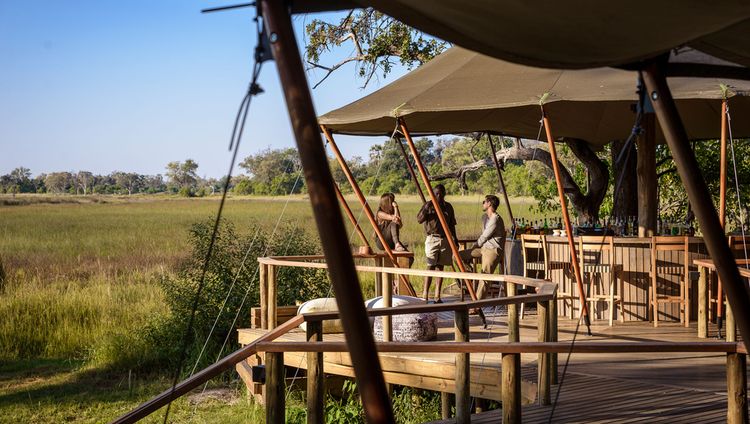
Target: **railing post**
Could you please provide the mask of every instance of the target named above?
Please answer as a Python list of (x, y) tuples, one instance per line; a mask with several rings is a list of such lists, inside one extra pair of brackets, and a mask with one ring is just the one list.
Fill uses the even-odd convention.
[(260, 287), (261, 329), (267, 330), (269, 329), (268, 322), (268, 267), (266, 264), (260, 263), (259, 278)]
[(271, 424), (281, 424), (285, 423), (285, 373), (283, 353), (276, 353), (266, 352), (266, 361), (266, 423)]
[(726, 312), (725, 310), (726, 316), (726, 342), (736, 342), (736, 323), (733, 311), (731, 305), (727, 305)]
[[(507, 308), (508, 312), (508, 342), (519, 342), (520, 340), (519, 316), (518, 305), (517, 304), (509, 304)], [(517, 292), (517, 287), (515, 283), (507, 283), (507, 292), (509, 297), (515, 296)]]
[[(470, 357), (469, 353), (457, 353), (455, 361), (455, 384), (456, 406), (456, 424), (470, 423)], [(455, 340), (458, 342), (469, 342), (469, 315), (467, 309), (454, 311), (455, 317)]]
[[(324, 365), (322, 352), (309, 352), (307, 355), (307, 424), (323, 424), (325, 415), (324, 404), (325, 389), (324, 386), (324, 373), (323, 369)], [(323, 340), (322, 321), (316, 321), (314, 322), (307, 322), (307, 342), (317, 342)]]
[[(392, 306), (392, 294), (393, 280), (390, 274), (384, 274), (382, 279), (383, 307), (389, 310)], [(387, 342), (392, 341), (392, 317), (388, 315), (382, 317), (383, 340)]]
[[(551, 403), (550, 396), (550, 379), (551, 375), (550, 366), (550, 353), (540, 353), (538, 356), (538, 396), (540, 405), (548, 405)], [(549, 342), (549, 301), (537, 302), (538, 330), (538, 342)]]
[(268, 329), (276, 328), (277, 324), (277, 268), (272, 265), (268, 265), (268, 289), (267, 287), (268, 297), (267, 301), (268, 309)]
[(708, 268), (701, 266), (698, 267), (699, 272), (698, 291), (698, 338), (708, 338), (708, 310), (709, 306), (708, 291), (709, 281)]
[(521, 373), (520, 360), (520, 354), (504, 354), (502, 356), (502, 381), (501, 388), (503, 423), (508, 424), (522, 423), (521, 394), (521, 382), (520, 377)]
[(447, 392), (441, 392), (441, 419), (445, 420), (449, 419), (451, 415), (451, 407), (453, 404), (452, 394)]
[(727, 424), (741, 424), (748, 423), (747, 387), (746, 364), (746, 355), (738, 353), (727, 353), (727, 393), (728, 397), (727, 412)]
[[(382, 274), (379, 272), (375, 272), (375, 296), (382, 296)], [(383, 267), (383, 257), (377, 254), (374, 259), (375, 265), (377, 267)]]
[[(554, 299), (550, 301), (549, 316), (549, 340), (552, 342), (558, 342), (558, 307), (557, 294), (555, 291)], [(550, 384), (554, 385), (558, 384), (558, 353), (550, 353)]]

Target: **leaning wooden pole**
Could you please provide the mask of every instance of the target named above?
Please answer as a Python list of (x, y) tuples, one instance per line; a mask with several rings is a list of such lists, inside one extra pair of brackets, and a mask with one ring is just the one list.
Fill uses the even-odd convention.
[(670, 149), (679, 174), (688, 194), (689, 200), (700, 224), (707, 249), (716, 266), (717, 272), (725, 287), (728, 300), (746, 345), (750, 337), (750, 290), (741, 277), (715, 209), (711, 201), (710, 193), (700, 172), (697, 161), (689, 145), (687, 135), (679, 115), (667, 83), (664, 70), (666, 58), (644, 64), (644, 79), (663, 132)]
[(411, 177), (422, 203), (426, 203), (426, 199), (415, 172), (413, 167), (408, 157), (408, 155), (399, 137), (396, 137), (394, 141), (398, 146), (403, 156)]
[(318, 230), (344, 329), (345, 336), (366, 418), (369, 423), (393, 423), (394, 418), (369, 320), (367, 316), (357, 274), (349, 247), (343, 220), (334, 189), (332, 177), (317, 125), (317, 119), (292, 26), (291, 18), (285, 2), (278, 0), (260, 0), (259, 3), (265, 27), (279, 74), (305, 176), (306, 183)]
[(499, 185), (503, 195), (504, 199), (508, 212), (511, 225), (515, 228), (515, 222), (512, 211), (503, 177), (501, 168), (498, 160), (495, 146), (491, 134), (487, 133), (489, 144), (491, 148), (492, 157), (494, 165), (498, 175)]
[(354, 227), (363, 245), (367, 247), (368, 251), (373, 251), (359, 224), (353, 214), (348, 204), (336, 182), (334, 182), (334, 187), (338, 198), (345, 211), (347, 216)]
[(568, 212), (565, 198), (564, 189), (560, 173), (559, 162), (556, 153), (556, 149), (550, 126), (548, 117), (544, 109), (543, 105), (541, 105), (543, 120), (551, 156), (561, 209), (571, 256), (571, 261), (577, 286), (579, 293), (579, 298), (581, 305), (582, 316), (589, 335), (591, 335), (590, 320), (580, 267), (577, 256), (573, 231)]
[[(456, 262), (461, 272), (467, 272), (466, 267), (460, 257), (457, 243), (453, 237), (443, 211), (438, 202), (428, 177), (427, 172), (421, 160), (421, 158), (410, 135), (403, 119), (399, 118), (399, 123), (401, 131), (404, 135), (408, 145), (426, 188), (435, 208), (438, 219), (445, 234)], [(466, 284), (472, 300), (477, 300), (476, 294), (471, 284)]]
[[(336, 144), (330, 130), (323, 125), (319, 125), (322, 131), (328, 141), (335, 156), (352, 188), (357, 196), (370, 223), (376, 235), (380, 241), (386, 254), (392, 262), (394, 267), (398, 268), (400, 267), (397, 259), (387, 242), (378, 225), (375, 217), (366, 199)], [(399, 277), (406, 288), (409, 295), (416, 297), (416, 293), (406, 276), (400, 275)]]
[[(719, 219), (722, 229), (726, 232), (726, 208), (727, 176), (727, 98), (722, 99), (721, 118), (720, 161), (720, 190), (719, 213)], [(723, 286), (720, 278), (717, 285), (717, 325), (719, 329), (719, 335), (721, 332), (723, 317)]]

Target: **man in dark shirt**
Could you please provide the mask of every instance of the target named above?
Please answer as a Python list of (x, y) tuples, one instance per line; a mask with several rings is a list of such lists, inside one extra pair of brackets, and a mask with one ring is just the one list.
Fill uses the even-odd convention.
[[(418, 213), (417, 217), (418, 223), (422, 223), (426, 232), (425, 251), (427, 265), (429, 270), (443, 270), (443, 267), (452, 265), (452, 254), (448, 240), (439, 220), (435, 207), (431, 201), (425, 203)], [(444, 200), (445, 194), (445, 188), (441, 183), (435, 187), (434, 192), (441, 209), (443, 212), (450, 231), (450, 236), (456, 241), (456, 222), (454, 210), (451, 204)], [(441, 303), (442, 278), (436, 278), (436, 282), (435, 303)], [(432, 277), (425, 277), (423, 296), (427, 302), (429, 299), (429, 289), (432, 282)]]

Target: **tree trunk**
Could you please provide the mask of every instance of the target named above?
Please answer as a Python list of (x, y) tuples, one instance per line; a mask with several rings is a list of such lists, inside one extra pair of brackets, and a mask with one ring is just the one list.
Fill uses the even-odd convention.
[(632, 216), (638, 216), (637, 197), (636, 167), (637, 163), (637, 153), (634, 142), (630, 144), (626, 152), (622, 150), (625, 148), (625, 142), (621, 140), (616, 140), (611, 145), (611, 161), (613, 165), (614, 179), (612, 219), (625, 219)]
[[(565, 143), (579, 160), (587, 167), (589, 176), (589, 186), (585, 195), (570, 173), (564, 166), (560, 167), (561, 175), (564, 191), (579, 218), (584, 222), (595, 222), (599, 217), (599, 210), (606, 194), (609, 182), (609, 172), (606, 163), (600, 159), (584, 140), (576, 139), (564, 139)], [(522, 160), (527, 161), (534, 160), (540, 162), (552, 170), (552, 158), (549, 152), (539, 147), (528, 147), (517, 140), (514, 146), (497, 152), (497, 158), (501, 163), (507, 160)], [(487, 158), (461, 167), (457, 170), (429, 177), (432, 181), (437, 181), (450, 178), (456, 178), (463, 189), (466, 185), (465, 180), (467, 172), (472, 172), (487, 166), (495, 166), (491, 158)], [(538, 146), (543, 144), (535, 142)]]

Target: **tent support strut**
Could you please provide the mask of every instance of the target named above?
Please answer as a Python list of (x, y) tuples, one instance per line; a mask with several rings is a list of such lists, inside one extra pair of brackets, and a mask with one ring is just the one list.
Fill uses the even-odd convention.
[(395, 422), (376, 347), (365, 308), (358, 277), (350, 250), (341, 213), (333, 186), (333, 181), (317, 124), (317, 119), (292, 26), (291, 18), (284, 2), (277, 0), (259, 0), (265, 28), (268, 32), (273, 56), (276, 62), (282, 87), (301, 160), (318, 231), (338, 305), (367, 423), (391, 423)]
[(710, 194), (701, 174), (695, 157), (689, 145), (687, 134), (680, 118), (665, 77), (666, 57), (661, 57), (643, 64), (644, 80), (658, 119), (671, 152), (679, 174), (688, 194), (689, 200), (700, 224), (707, 249), (716, 266), (718, 275), (725, 287), (729, 303), (746, 345), (750, 337), (750, 290), (740, 276), (736, 262), (729, 246), (716, 210), (710, 199)]

